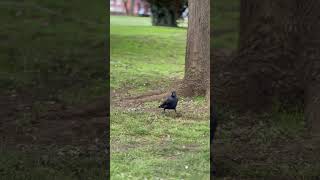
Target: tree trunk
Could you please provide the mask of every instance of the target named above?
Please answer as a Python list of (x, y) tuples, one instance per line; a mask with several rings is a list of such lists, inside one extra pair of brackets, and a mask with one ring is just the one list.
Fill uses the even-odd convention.
[(320, 136), (320, 26), (318, 17), (320, 17), (320, 1), (314, 0), (298, 1), (300, 0), (262, 0), (258, 2), (254, 0), (242, 0), (241, 4), (239, 52), (233, 63), (233, 67), (238, 70), (234, 74), (234, 79), (244, 79), (239, 83), (238, 92), (243, 92), (238, 94), (242, 98), (240, 102), (244, 102), (243, 105), (251, 109), (256, 108), (263, 109), (272, 104), (272, 99), (276, 99), (283, 103), (292, 103), (296, 104), (304, 100), (306, 119), (313, 135)]
[(299, 32), (301, 36), (300, 44), (301, 50), (301, 57), (300, 62), (304, 65), (303, 72), (304, 82), (303, 86), (305, 87), (305, 115), (307, 122), (307, 124), (311, 131), (311, 135), (318, 140), (320, 140), (320, 26), (319, 22), (320, 12), (320, 1), (314, 0), (308, 0), (303, 3), (296, 3), (300, 6), (297, 7), (300, 16), (299, 20)]
[(180, 10), (183, 6), (185, 2), (185, 0), (174, 0), (176, 1), (168, 0), (147, 0), (150, 4), (151, 5), (152, 19), (152, 24), (155, 26), (165, 26), (176, 27), (177, 25), (177, 19), (179, 18), (180, 14)]
[(297, 51), (299, 39), (296, 38), (295, 21), (292, 21), (295, 17), (293, 1), (289, 0), (262, 0), (258, 2), (251, 0), (242, 0), (241, 4), (239, 50), (238, 56), (235, 58), (233, 66), (238, 70), (234, 74), (235, 78), (239, 79), (239, 85), (238, 92), (239, 102), (243, 102), (244, 107), (250, 108), (256, 110), (267, 108), (271, 106), (274, 100), (287, 101), (294, 99), (294, 101), (299, 97), (301, 90), (301, 86), (299, 89), (300, 79), (296, 75), (298, 59), (299, 55)]
[(128, 2), (128, 0), (123, 0), (123, 4), (126, 12), (126, 15), (129, 15)]
[(187, 39), (187, 43), (186, 56), (185, 67), (184, 88), (183, 94), (187, 96), (200, 95), (205, 95), (206, 91), (210, 90), (210, 44), (210, 0), (203, 0), (199, 1), (193, 0), (189, 0), (189, 17)]
[(152, 25), (157, 26), (162, 26), (177, 27), (177, 18), (176, 9), (171, 7), (160, 5), (162, 4), (153, 4), (151, 5), (152, 19)]
[(132, 0), (130, 4), (131, 4), (131, 8), (130, 11), (131, 13), (129, 14), (134, 15), (135, 15), (134, 8), (135, 10), (135, 0)]
[[(240, 29), (239, 36), (239, 49), (240, 49), (244, 48), (246, 45), (246, 40), (245, 38), (249, 36), (246, 34), (250, 28), (250, 27), (253, 17), (255, 17), (257, 12), (258, 12), (258, 5), (260, 1), (258, 2), (254, 0), (241, 0), (240, 5), (240, 26), (239, 31)], [(242, 47), (243, 45), (244, 47)]]

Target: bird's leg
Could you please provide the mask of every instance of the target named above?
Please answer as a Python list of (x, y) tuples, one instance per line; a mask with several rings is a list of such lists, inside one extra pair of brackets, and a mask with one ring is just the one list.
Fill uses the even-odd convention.
[(174, 109), (176, 114), (177, 114), (176, 109)]

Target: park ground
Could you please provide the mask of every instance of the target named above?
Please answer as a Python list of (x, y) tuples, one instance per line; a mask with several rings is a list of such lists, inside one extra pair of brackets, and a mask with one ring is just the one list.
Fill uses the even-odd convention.
[[(0, 177), (7, 180), (16, 179), (70, 180), (75, 179), (106, 179), (105, 167), (104, 134), (106, 124), (104, 106), (94, 103), (96, 98), (104, 101), (106, 89), (105, 72), (105, 24), (106, 20), (104, 3), (96, 4), (85, 1), (65, 1), (41, 0), (42, 6), (35, 6), (36, 0), (26, 2), (16, 1), (0, 2), (1, 25), (0, 31), (1, 68), (0, 95), (1, 117), (7, 117), (1, 120)], [(153, 28), (145, 18), (111, 19), (114, 24), (111, 29), (114, 33), (111, 39), (111, 49), (113, 53), (111, 61), (112, 114), (111, 139), (113, 155), (111, 164), (112, 176), (116, 179), (125, 179), (132, 177), (184, 177), (191, 179), (208, 179), (209, 169), (209, 137), (208, 108), (202, 97), (182, 98), (178, 108), (178, 114), (171, 112), (163, 115), (157, 107), (161, 100), (149, 101), (140, 105), (135, 104), (136, 99), (129, 99), (154, 90), (166, 93), (174, 83), (183, 77), (184, 55), (186, 31), (182, 28)], [(275, 103), (273, 112), (262, 114), (247, 113), (242, 115), (230, 108), (218, 106), (219, 126), (214, 147), (218, 175), (217, 179), (277, 179), (315, 179), (320, 176), (319, 152), (308, 139), (301, 108), (297, 107), (285, 109)], [(236, 48), (239, 1), (229, 0), (215, 1), (214, 17), (210, 18), (215, 28), (213, 46), (230, 52)]]
[[(208, 140), (209, 136), (208, 109), (203, 97), (183, 98), (178, 107), (178, 116), (173, 112), (169, 112), (164, 116), (157, 107), (161, 101), (161, 94), (165, 92), (169, 93), (173, 86), (183, 77), (186, 30), (179, 28), (151, 27), (149, 18), (123, 17), (111, 17), (111, 92), (112, 96), (111, 127), (111, 176), (115, 179), (141, 178), (186, 179), (208, 179), (209, 171), (209, 157)], [(217, 105), (219, 121), (214, 147), (214, 160), (217, 170), (217, 179), (277, 179), (309, 179), (319, 176), (319, 155), (313, 143), (309, 142), (302, 109), (298, 107), (286, 108), (275, 102), (273, 109), (270, 113), (257, 114), (253, 112), (241, 113), (230, 107)], [(213, 45), (216, 52), (231, 52), (235, 50), (237, 40), (238, 4), (227, 7), (222, 2), (216, 6), (218, 12), (211, 20), (215, 24)]]
[(111, 77), (111, 134), (110, 138), (111, 160), (111, 179), (209, 179), (210, 175), (209, 109), (204, 97), (185, 98), (180, 96), (177, 113), (168, 111), (164, 114), (158, 107), (165, 95), (170, 95), (173, 85), (183, 78), (186, 42), (186, 28), (153, 27), (150, 23), (150, 18), (115, 16), (111, 16), (111, 59), (110, 63)]

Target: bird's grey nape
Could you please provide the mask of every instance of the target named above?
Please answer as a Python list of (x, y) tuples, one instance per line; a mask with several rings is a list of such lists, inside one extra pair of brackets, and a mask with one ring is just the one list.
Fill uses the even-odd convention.
[(170, 95), (175, 96), (176, 96), (176, 91), (172, 91), (171, 93), (173, 94)]

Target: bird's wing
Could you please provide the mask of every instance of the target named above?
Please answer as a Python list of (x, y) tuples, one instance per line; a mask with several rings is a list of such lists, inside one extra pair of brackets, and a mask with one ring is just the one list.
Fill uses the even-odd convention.
[(165, 105), (169, 104), (170, 102), (171, 101), (169, 97), (164, 101), (163, 102), (159, 107), (163, 107)]
[(165, 105), (169, 103), (170, 101), (170, 99), (168, 98), (161, 104), (164, 105)]

